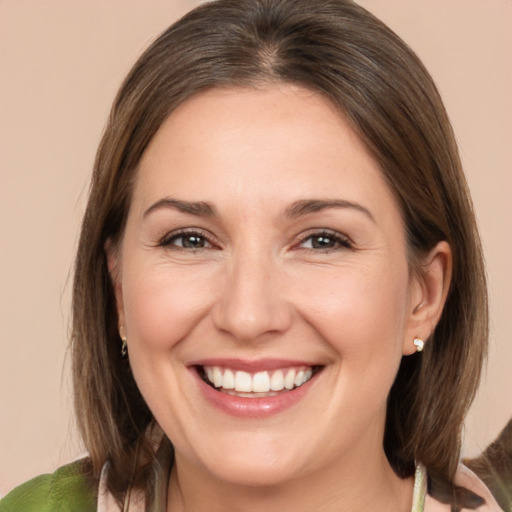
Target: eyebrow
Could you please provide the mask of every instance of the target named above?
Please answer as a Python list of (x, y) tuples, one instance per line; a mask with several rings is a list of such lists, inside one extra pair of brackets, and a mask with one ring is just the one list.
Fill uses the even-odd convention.
[[(286, 208), (285, 213), (287, 217), (294, 218), (318, 212), (331, 208), (347, 208), (354, 209), (363, 213), (371, 220), (375, 223), (375, 218), (368, 209), (361, 205), (347, 200), (339, 199), (319, 200), (321, 199), (305, 199), (294, 202)], [(169, 197), (165, 197), (152, 204), (144, 213), (144, 218), (154, 211), (167, 208), (175, 209), (184, 213), (196, 216), (211, 217), (217, 217), (217, 211), (214, 205), (210, 203), (201, 201), (197, 202), (184, 201)]]
[(143, 216), (144, 218), (156, 210), (169, 208), (178, 210), (178, 211), (192, 215), (207, 217), (214, 217), (218, 215), (215, 208), (212, 204), (205, 202), (192, 202), (180, 200), (170, 197), (166, 197), (159, 200), (153, 204), (145, 211)]
[(306, 199), (297, 201), (290, 205), (286, 210), (286, 215), (293, 218), (314, 213), (331, 208), (345, 208), (354, 209), (365, 214), (368, 218), (374, 222), (376, 222), (374, 217), (370, 211), (365, 207), (357, 203), (341, 199), (331, 199), (327, 200), (313, 199)]

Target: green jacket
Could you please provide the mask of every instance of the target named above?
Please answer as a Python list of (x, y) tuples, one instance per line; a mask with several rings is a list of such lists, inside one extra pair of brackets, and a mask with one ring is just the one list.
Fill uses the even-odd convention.
[(38, 476), (16, 488), (0, 501), (0, 512), (97, 512), (97, 500), (96, 491), (82, 471), (83, 461), (78, 461), (59, 468), (55, 473)]

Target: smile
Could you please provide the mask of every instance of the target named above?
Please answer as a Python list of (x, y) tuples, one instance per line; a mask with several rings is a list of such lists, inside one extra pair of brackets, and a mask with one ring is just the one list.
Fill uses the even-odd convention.
[(217, 358), (192, 362), (187, 365), (198, 383), (198, 388), (204, 398), (216, 409), (229, 415), (244, 419), (262, 418), (281, 413), (302, 401), (317, 384), (326, 365), (313, 364), (303, 361), (293, 361), (282, 359), (260, 359), (255, 361), (236, 359), (221, 359)]
[(219, 391), (236, 396), (251, 398), (255, 398), (268, 396), (272, 396), (298, 388), (310, 380), (315, 373), (315, 367), (300, 366), (264, 371), (259, 371), (254, 373), (217, 366), (204, 366), (202, 369), (202, 377), (205, 382)]

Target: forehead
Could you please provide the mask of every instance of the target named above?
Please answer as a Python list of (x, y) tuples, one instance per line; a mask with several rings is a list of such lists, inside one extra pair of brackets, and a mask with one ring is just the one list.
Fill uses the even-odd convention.
[(331, 198), (335, 195), (346, 199), (378, 203), (378, 198), (393, 202), (377, 162), (338, 109), (323, 96), (302, 87), (287, 85), (277, 85), (260, 88), (216, 88), (193, 96), (183, 103), (167, 118), (154, 137), (143, 156), (136, 181), (134, 201), (155, 201), (160, 196), (167, 194), (186, 200), (208, 200), (226, 203), (242, 197), (246, 206), (290, 202), (308, 197)]

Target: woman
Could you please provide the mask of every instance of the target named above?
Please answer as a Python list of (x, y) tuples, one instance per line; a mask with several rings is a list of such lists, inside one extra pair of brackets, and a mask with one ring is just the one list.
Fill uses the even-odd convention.
[(481, 249), (453, 134), (435, 86), (418, 59), (398, 37), (359, 6), (344, 0), (224, 0), (204, 4), (167, 30), (139, 59), (120, 90), (99, 149), (76, 262), (74, 289), (73, 348), (77, 416), (91, 458), (17, 491), (4, 502), (4, 511), (42, 495), (50, 511), (71, 503), (79, 509), (123, 510), (403, 510), (498, 509), (492, 497), (478, 478), (458, 467), (461, 425), (477, 385), (487, 341), (487, 305)]

